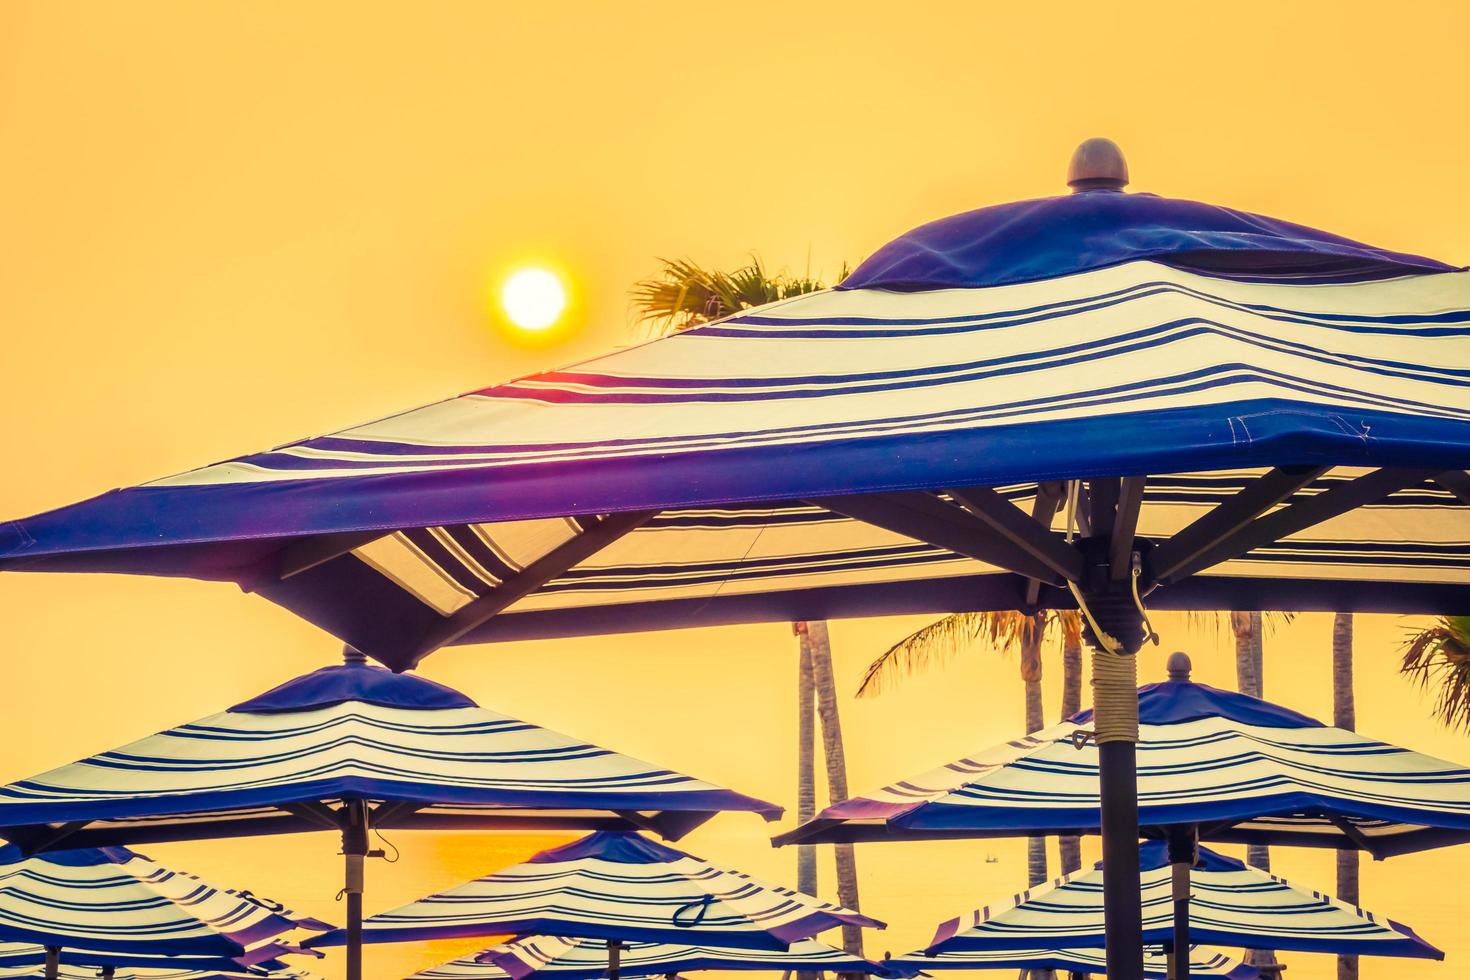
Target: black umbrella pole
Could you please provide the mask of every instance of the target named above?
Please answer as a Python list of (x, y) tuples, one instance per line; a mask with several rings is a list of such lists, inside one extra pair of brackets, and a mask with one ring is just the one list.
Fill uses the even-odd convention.
[(622, 943), (618, 940), (611, 940), (607, 942), (608, 954), (608, 969), (607, 974), (608, 980), (619, 980), (620, 968), (620, 958)]
[(1173, 916), (1173, 946), (1175, 963), (1170, 972), (1171, 980), (1190, 980), (1190, 912), (1192, 867), (1198, 860), (1198, 836), (1197, 827), (1172, 827), (1167, 836), (1168, 858), (1171, 869)]
[(1137, 799), (1136, 746), (1138, 735), (1138, 711), (1135, 656), (1128, 653), (1112, 653), (1094, 650), (1094, 729), (1099, 755), (1104, 914), (1106, 934), (1106, 973), (1110, 980), (1144, 980)]
[(362, 980), (363, 954), (363, 896), (365, 881), (365, 859), (367, 854), (368, 834), (366, 805), (350, 802), (346, 808), (342, 837), (345, 868), (344, 892), (346, 900), (346, 980)]
[(1175, 863), (1171, 865), (1173, 896), (1173, 948), (1175, 952), (1175, 965), (1171, 980), (1190, 980), (1190, 943), (1189, 928), (1190, 863)]
[(45, 980), (58, 980), (59, 972), (59, 963), (60, 947), (48, 946), (45, 949)]

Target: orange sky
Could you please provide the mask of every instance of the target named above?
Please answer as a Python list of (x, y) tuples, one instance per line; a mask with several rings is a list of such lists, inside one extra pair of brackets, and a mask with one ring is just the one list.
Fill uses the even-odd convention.
[[(0, 3), (0, 317), (5, 333), (0, 517), (22, 516), (115, 487), (345, 425), (588, 354), (631, 337), (625, 290), (662, 255), (729, 264), (756, 250), (771, 264), (831, 273), (916, 223), (972, 206), (1059, 192), (1069, 151), (1084, 136), (1111, 135), (1128, 151), (1136, 189), (1199, 198), (1297, 220), (1394, 248), (1470, 262), (1465, 4), (1074, 5), (434, 3), (54, 4)], [(231, 586), (125, 578), (4, 575), (0, 580), (0, 780), (22, 776), (214, 710), (337, 656), (331, 638)], [(424, 671), (496, 707), (789, 805), (794, 784), (794, 644), (785, 625), (458, 649), (435, 654)], [(1019, 732), (1021, 694), (1013, 662), (983, 652), (874, 702), (843, 701), (854, 787), (870, 787)], [(901, 951), (925, 941), (934, 922), (1012, 892), (1025, 872), (1019, 843), (867, 846), (859, 851), (865, 909), (894, 923), (869, 949)], [(149, 848), (165, 860), (340, 920), (335, 842), (314, 836)], [(1364, 903), (1418, 927), (1453, 958), (1414, 975), (1449, 979), (1470, 963), (1465, 848), (1368, 867)], [(1392, 672), (1403, 621), (1363, 617), (1359, 647), (1360, 728), (1441, 755), (1470, 762), (1470, 742), (1427, 721), (1424, 701)], [(475, 836), (398, 834), (405, 860), (370, 870), (372, 912), (515, 859), (537, 843)], [(533, 259), (569, 270), (578, 299), (574, 320), (548, 344), (517, 343), (486, 315), (485, 297), (502, 270)], [(1307, 617), (1268, 642), (1267, 693), (1309, 714), (1330, 711), (1327, 619)], [(755, 818), (730, 814), (690, 838), (694, 851), (778, 880), (792, 877), (792, 855), (770, 849)], [(923, 619), (848, 621), (834, 626), (839, 682), (849, 692), (866, 660)], [(1232, 681), (1228, 649), (1166, 620), (1164, 649), (1145, 656), (1144, 674), (1156, 677), (1167, 649), (1188, 646), (1207, 680)], [(369, 950), (369, 980), (392, 980), (460, 948), (386, 946)], [(1330, 855), (1277, 851), (1277, 868), (1330, 890)], [(1326, 957), (1291, 956), (1293, 980), (1329, 977)], [(1394, 976), (1388, 961), (1364, 965), (1365, 978)], [(738, 737), (721, 722), (740, 713)]]

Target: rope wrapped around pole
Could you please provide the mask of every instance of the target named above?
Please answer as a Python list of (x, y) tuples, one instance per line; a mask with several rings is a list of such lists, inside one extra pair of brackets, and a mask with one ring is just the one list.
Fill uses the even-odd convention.
[(1137, 686), (1137, 657), (1130, 653), (1112, 653), (1096, 650), (1093, 659), (1094, 713), (1095, 740), (1099, 745), (1111, 742), (1137, 742), (1139, 738), (1139, 720)]

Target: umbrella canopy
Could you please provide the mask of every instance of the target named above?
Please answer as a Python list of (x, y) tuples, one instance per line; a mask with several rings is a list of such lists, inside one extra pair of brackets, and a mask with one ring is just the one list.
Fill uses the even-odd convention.
[(943, 610), (1083, 607), (1102, 660), (1104, 824), (1118, 980), (1139, 980), (1136, 886), (1131, 657), (1146, 636), (1141, 596), (1159, 608), (1329, 609), (1450, 614), (1470, 604), (1470, 275), (1432, 259), (1395, 253), (1287, 222), (1194, 202), (1120, 193), (1129, 180), (1120, 152), (1108, 141), (1087, 141), (1072, 162), (1073, 195), (985, 208), (921, 227), (879, 250), (837, 289), (784, 301), (599, 358), (110, 494), (0, 527), (0, 568), (178, 575), (235, 582), (301, 614), (382, 662), (402, 670), (450, 642)]
[[(836, 289), (791, 299), (658, 340), (332, 433), (162, 479), (0, 527), (0, 568), (182, 575), (235, 582), (297, 612), (383, 662), (402, 668), (444, 643), (774, 620), (1075, 603), (1066, 583), (1088, 585), (1087, 567), (1126, 561), (1139, 538), (1141, 590), (1157, 608), (1275, 608), (1450, 612), (1470, 603), (1470, 386), (1470, 276), (1434, 260), (1390, 252), (1286, 222), (1186, 200), (1098, 191), (989, 207), (923, 226), (881, 249)], [(1051, 530), (1060, 499), (1049, 481), (1089, 480), (1079, 522), (1101, 552)]]
[[(120, 977), (127, 973), (174, 972), (216, 976), (255, 975), (287, 976), (296, 972), (276, 956), (308, 952), (298, 947), (281, 943), (267, 943), (252, 949), (247, 962), (227, 957), (175, 956), (106, 952), (66, 949), (58, 951), (58, 966), (60, 970), (89, 971), (93, 974), (105, 967), (113, 967)], [(43, 975), (47, 956), (46, 947), (39, 944), (0, 942), (0, 969), (14, 969), (26, 971), (26, 975)], [(258, 958), (259, 954), (268, 954), (269, 958)]]
[[(1220, 841), (1361, 848), (1381, 857), (1470, 839), (1470, 769), (1334, 727), (1266, 701), (1179, 678), (1139, 688), (1138, 800), (1140, 824), (1146, 834), (1157, 835), (1174, 825), (1197, 825), (1202, 838)], [(1094, 720), (1089, 709), (1060, 724), (823, 810), (814, 820), (778, 838), (779, 843), (1090, 832), (1099, 828), (1098, 748), (1086, 739)]]
[[(132, 965), (84, 965), (73, 962), (63, 962), (58, 969), (58, 980), (98, 980), (104, 969), (110, 968), (112, 980), (321, 980), (311, 973), (282, 966), (271, 970), (258, 966), (249, 969), (241, 968), (234, 971), (169, 967), (147, 967)], [(0, 960), (0, 980), (45, 980), (44, 960), (33, 963), (9, 965)]]
[(63, 851), (28, 857), (12, 846), (0, 849), (0, 941), (37, 944), (74, 950), (154, 956), (179, 955), (238, 958), (242, 963), (272, 958), (281, 948), (266, 941), (294, 929), (322, 931), (332, 927), (242, 892), (216, 888), (194, 876), (166, 868), (123, 847)]
[[(570, 844), (539, 853), (531, 859), (413, 903), (367, 918), (363, 924), (364, 942), (391, 942), (513, 934), (531, 934), (676, 944), (703, 943), (741, 949), (786, 950), (790, 944), (842, 924), (882, 928), (881, 922), (786, 888), (766, 884), (744, 874), (724, 869), (631, 832), (598, 832)], [(340, 945), (344, 934), (339, 930), (310, 938), (308, 946)]]
[(781, 808), (480, 707), (464, 694), (426, 679), (356, 662), (320, 669), (212, 716), (0, 788), (0, 835), (33, 847), (72, 843), (204, 838), (298, 830), (339, 829), (347, 818), (346, 801), (371, 802), (370, 824), (377, 827), (585, 828), (647, 826), (676, 837), (722, 810), (753, 810), (773, 820)]
[[(1037, 949), (1023, 950), (952, 952), (931, 955), (920, 953), (887, 961), (887, 965), (900, 966), (923, 971), (938, 970), (984, 970), (997, 969), (1069, 971), (1082, 974), (1105, 973), (1106, 964), (1102, 951), (1097, 949)], [(1260, 980), (1261, 971), (1220, 950), (1209, 947), (1191, 946), (1189, 974), (1195, 978), (1219, 978), (1223, 980)], [(1150, 949), (1144, 959), (1145, 977), (1169, 980), (1166, 956), (1161, 951)]]
[[(713, 946), (636, 942), (624, 943), (620, 951), (620, 974), (625, 977), (654, 976), (702, 970), (824, 971), (834, 973), (868, 973), (886, 977), (914, 976), (914, 971), (873, 962), (812, 939), (793, 942), (788, 950), (733, 949)], [(531, 977), (553, 977), (562, 980), (597, 980), (608, 973), (609, 950), (607, 940), (530, 936), (417, 973), (411, 980), (522, 980)]]
[[(1327, 953), (1442, 959), (1444, 954), (1404, 926), (1315, 892), (1300, 889), (1283, 879), (1201, 847), (1192, 875), (1190, 936), (1201, 944)], [(1009, 904), (988, 907), (941, 925), (926, 952), (937, 953), (1048, 948), (1105, 948), (1107, 935), (1103, 917), (1102, 863), (1092, 870), (1064, 877), (1015, 896)], [(1145, 943), (1161, 944), (1172, 940), (1171, 871), (1163, 842), (1150, 842), (1142, 846), (1140, 856)]]

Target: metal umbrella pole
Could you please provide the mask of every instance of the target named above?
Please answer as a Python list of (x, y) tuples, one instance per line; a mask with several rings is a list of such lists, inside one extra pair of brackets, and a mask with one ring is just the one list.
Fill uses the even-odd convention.
[(45, 980), (58, 980), (59, 972), (59, 966), (60, 948), (55, 946), (45, 946)]
[[(1171, 870), (1173, 917), (1173, 936), (1168, 971), (1170, 980), (1190, 980), (1190, 926), (1191, 872), (1198, 859), (1199, 834), (1197, 825), (1170, 827), (1167, 833), (1168, 858)], [(1189, 656), (1181, 651), (1176, 651), (1167, 659), (1168, 680), (1176, 682), (1190, 682), (1192, 665)]]
[(1198, 827), (1192, 826), (1171, 828), (1167, 836), (1168, 856), (1171, 869), (1173, 924), (1173, 932), (1168, 971), (1170, 980), (1190, 980), (1190, 926), (1191, 872), (1198, 859)]
[(363, 895), (365, 879), (364, 866), (368, 851), (368, 810), (366, 801), (348, 801), (343, 813), (342, 845), (345, 867), (344, 893), (347, 907), (346, 938), (346, 980), (362, 980), (362, 951)]
[(608, 980), (619, 980), (622, 942), (615, 939), (607, 941), (608, 957), (608, 967), (607, 976)]
[[(1081, 584), (1069, 584), (1083, 616), (1085, 638), (1093, 648), (1094, 732), (1099, 756), (1100, 810), (1107, 973), (1110, 980), (1144, 980), (1136, 760), (1139, 725), (1136, 653), (1150, 634), (1136, 586), (1142, 565), (1134, 534), (1144, 483), (1143, 477), (1090, 481), (1084, 501), (1079, 482), (1072, 483), (1068, 505), (1068, 535), (1074, 518), (1085, 517), (1088, 536), (1077, 542), (1086, 562)], [(1126, 183), (1126, 169), (1120, 157), (1084, 158), (1091, 144), (1083, 144), (1074, 160), (1070, 180), (1075, 189), (1099, 189), (1107, 179)]]

